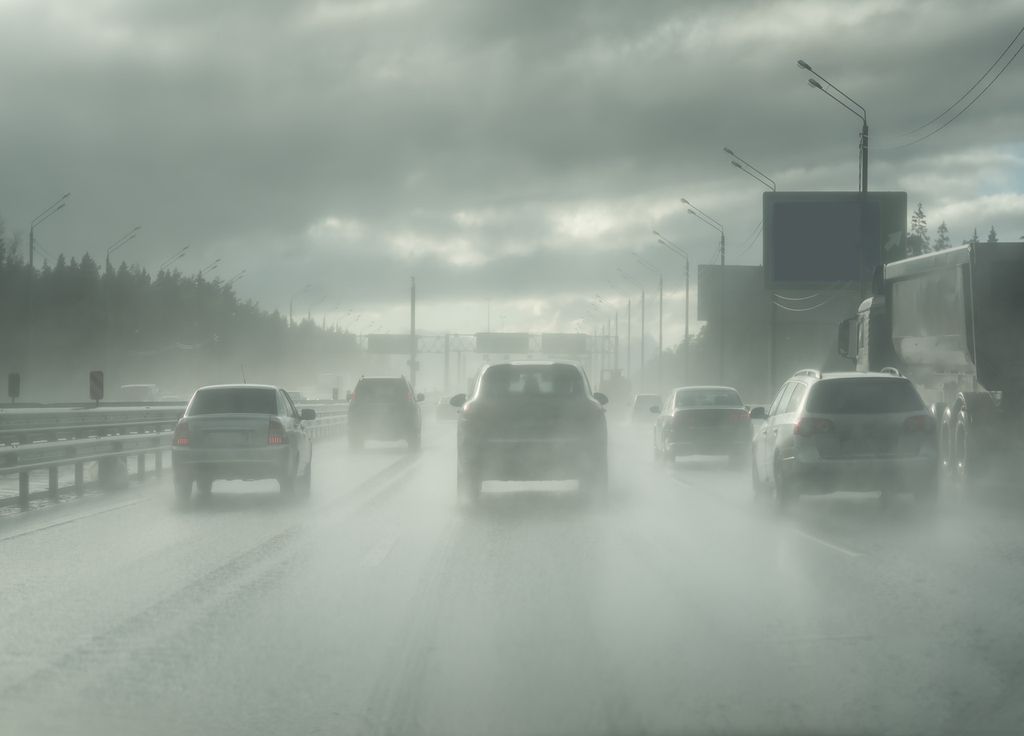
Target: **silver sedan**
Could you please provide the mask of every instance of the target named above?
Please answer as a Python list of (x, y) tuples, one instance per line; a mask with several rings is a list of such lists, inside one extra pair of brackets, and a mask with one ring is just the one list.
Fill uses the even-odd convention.
[(312, 451), (311, 439), (303, 423), (316, 419), (313, 409), (298, 410), (285, 390), (270, 385), (233, 384), (202, 387), (195, 392), (175, 430), (172, 447), (172, 457), (175, 491), (180, 500), (188, 500), (194, 483), (202, 495), (210, 494), (214, 480), (227, 479), (255, 480), (272, 478), (277, 480), (283, 493), (308, 492), (310, 487)]

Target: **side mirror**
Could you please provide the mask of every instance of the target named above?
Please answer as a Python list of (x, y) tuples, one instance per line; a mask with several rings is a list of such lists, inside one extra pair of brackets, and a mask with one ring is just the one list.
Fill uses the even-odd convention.
[(305, 408), (300, 410), (300, 417), (302, 421), (312, 421), (316, 419), (316, 413), (314, 409)]
[(594, 392), (594, 398), (603, 406), (607, 405), (609, 401), (608, 397), (604, 394), (600, 392)]
[(762, 420), (766, 419), (766, 412), (765, 407), (761, 406), (756, 406), (750, 410), (750, 418), (753, 420)]
[(423, 393), (417, 393), (415, 397), (416, 401), (418, 402), (422, 402), (426, 399)]
[(661, 408), (660, 406), (654, 405), (655, 406), (650, 406), (649, 409), (650, 413), (655, 414), (660, 414), (661, 412)]
[(462, 393), (454, 395), (450, 398), (449, 403), (452, 407), (460, 408), (466, 403), (467, 399), (466, 394)]
[(855, 359), (857, 354), (857, 346), (851, 342), (851, 328), (856, 322), (856, 318), (847, 318), (840, 323), (838, 328), (837, 351), (840, 356), (851, 359)]

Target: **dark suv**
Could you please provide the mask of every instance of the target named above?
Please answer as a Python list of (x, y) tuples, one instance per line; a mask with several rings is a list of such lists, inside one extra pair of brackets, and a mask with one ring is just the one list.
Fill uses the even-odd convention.
[(459, 494), (474, 500), (479, 497), (483, 480), (549, 480), (578, 479), (582, 490), (595, 494), (606, 492), (608, 471), (606, 418), (604, 408), (607, 398), (599, 393), (592, 393), (584, 371), (575, 364), (552, 362), (511, 362), (491, 365), (480, 374), (470, 400), (462, 393), (451, 398), (452, 405), (461, 408), (458, 426), (458, 452), (457, 469)]
[(423, 394), (414, 394), (412, 387), (404, 377), (362, 377), (349, 397), (348, 426), (349, 446), (355, 449), (361, 448), (366, 440), (379, 440), (388, 441), (405, 440), (410, 450), (418, 450), (421, 445), (421, 413), (419, 404), (424, 398)]

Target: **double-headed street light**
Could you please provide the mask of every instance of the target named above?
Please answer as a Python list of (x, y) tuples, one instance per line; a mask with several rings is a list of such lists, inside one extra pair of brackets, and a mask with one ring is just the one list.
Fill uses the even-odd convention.
[(184, 257), (190, 246), (186, 245), (179, 250), (176, 254), (167, 259), (159, 265), (158, 272), (162, 271), (169, 266)]
[(774, 180), (762, 171), (745, 160), (728, 147), (724, 147), (723, 151), (733, 158), (731, 164), (738, 169), (773, 191), (776, 191), (776, 184)]
[(35, 227), (64, 207), (67, 199), (72, 195), (66, 192), (63, 196), (54, 202), (41, 212), (30, 224), (29, 241), (29, 265), (30, 275), (33, 271), (34, 265), (34, 252), (35, 248), (34, 233)]
[(720, 235), (720, 257), (721, 275), (719, 287), (720, 295), (720, 311), (719, 318), (720, 322), (719, 351), (719, 381), (723, 382), (724, 378), (725, 326), (725, 308), (726, 304), (725, 293), (726, 278), (724, 269), (725, 265), (725, 235), (724, 226), (718, 221), (685, 198), (679, 199), (683, 204), (688, 206), (688, 213), (692, 215), (709, 226), (719, 231)]
[[(635, 278), (620, 267), (616, 268), (620, 275), (635, 287), (639, 289), (641, 293), (641, 314), (640, 345), (640, 373), (639, 390), (642, 392), (645, 386), (645, 324), (645, 287)], [(627, 344), (627, 350), (632, 349)]]
[(125, 245), (135, 237), (142, 226), (136, 226), (108, 247), (106, 251), (105, 265), (107, 271), (111, 271), (111, 254)]
[(289, 300), (289, 325), (294, 324), (293, 315), (293, 306), (295, 297), (299, 296), (310, 290), (314, 286), (310, 283), (307, 283), (304, 287), (291, 296)]
[(684, 344), (686, 353), (684, 359), (684, 367), (686, 375), (686, 380), (689, 381), (689, 334), (690, 313), (689, 309), (690, 305), (690, 258), (688, 254), (684, 249), (668, 239), (655, 229), (651, 232), (658, 238), (658, 242), (676, 255), (685, 260), (685, 302), (684, 309), (685, 313), (684, 320)]
[[(808, 84), (812, 87), (821, 91), (862, 120), (862, 127), (860, 135), (860, 160), (859, 165), (860, 191), (864, 193), (868, 192), (868, 125), (866, 111), (864, 107), (817, 72), (806, 62), (798, 59), (797, 66), (811, 73), (817, 79), (809, 79)], [(830, 89), (837, 93), (833, 94)]]
[(659, 334), (658, 338), (659, 354), (657, 365), (657, 371), (658, 379), (657, 386), (659, 395), (663, 388), (663, 356), (664, 352), (663, 347), (663, 276), (662, 271), (642, 257), (638, 252), (632, 250), (632, 254), (641, 265), (646, 268), (658, 277), (659, 293)]

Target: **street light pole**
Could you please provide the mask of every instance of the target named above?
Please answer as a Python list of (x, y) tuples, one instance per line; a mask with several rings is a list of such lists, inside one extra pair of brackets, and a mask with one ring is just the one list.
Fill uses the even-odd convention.
[(29, 269), (31, 274), (34, 269), (34, 252), (35, 248), (34, 237), (34, 230), (36, 226), (40, 224), (61, 209), (66, 205), (66, 200), (70, 197), (70, 193), (65, 193), (63, 196), (54, 202), (41, 212), (30, 224), (29, 241)]
[(111, 254), (125, 245), (136, 236), (141, 227), (142, 226), (136, 226), (106, 249), (105, 267), (107, 271), (111, 271)]
[(664, 354), (663, 337), (663, 275), (660, 269), (659, 269), (634, 251), (633, 254), (640, 264), (658, 276), (659, 294), (659, 336), (658, 340), (659, 352), (657, 367), (657, 393), (660, 395), (663, 389), (663, 358)]
[(307, 291), (312, 288), (312, 284), (310, 282), (289, 298), (289, 326), (292, 326), (294, 323), (293, 316), (293, 312), (294, 298), (301, 295)]
[(726, 302), (725, 295), (725, 235), (724, 226), (714, 218), (684, 198), (680, 198), (681, 202), (689, 207), (688, 213), (692, 215), (709, 226), (719, 231), (720, 235), (720, 257), (721, 275), (719, 288), (720, 294), (720, 309), (719, 318), (720, 322), (719, 351), (719, 382), (724, 383), (725, 330), (726, 326), (725, 313)]
[(163, 270), (183, 257), (186, 253), (190, 246), (186, 245), (177, 252), (177, 253), (164, 261), (158, 266), (158, 272)]
[(684, 366), (685, 380), (689, 383), (690, 377), (689, 372), (690, 344), (690, 257), (684, 249), (666, 238), (657, 231), (652, 229), (653, 234), (658, 238), (658, 242), (675, 254), (685, 260), (685, 273), (684, 336)]
[[(868, 189), (868, 136), (869, 132), (866, 109), (856, 101), (816, 71), (806, 62), (798, 59), (797, 66), (809, 72), (817, 78), (808, 80), (809, 85), (823, 92), (851, 112), (861, 118), (862, 124), (860, 135), (859, 185), (861, 193), (866, 193)], [(830, 92), (819, 82), (823, 82), (826, 86), (850, 103), (848, 104)]]

